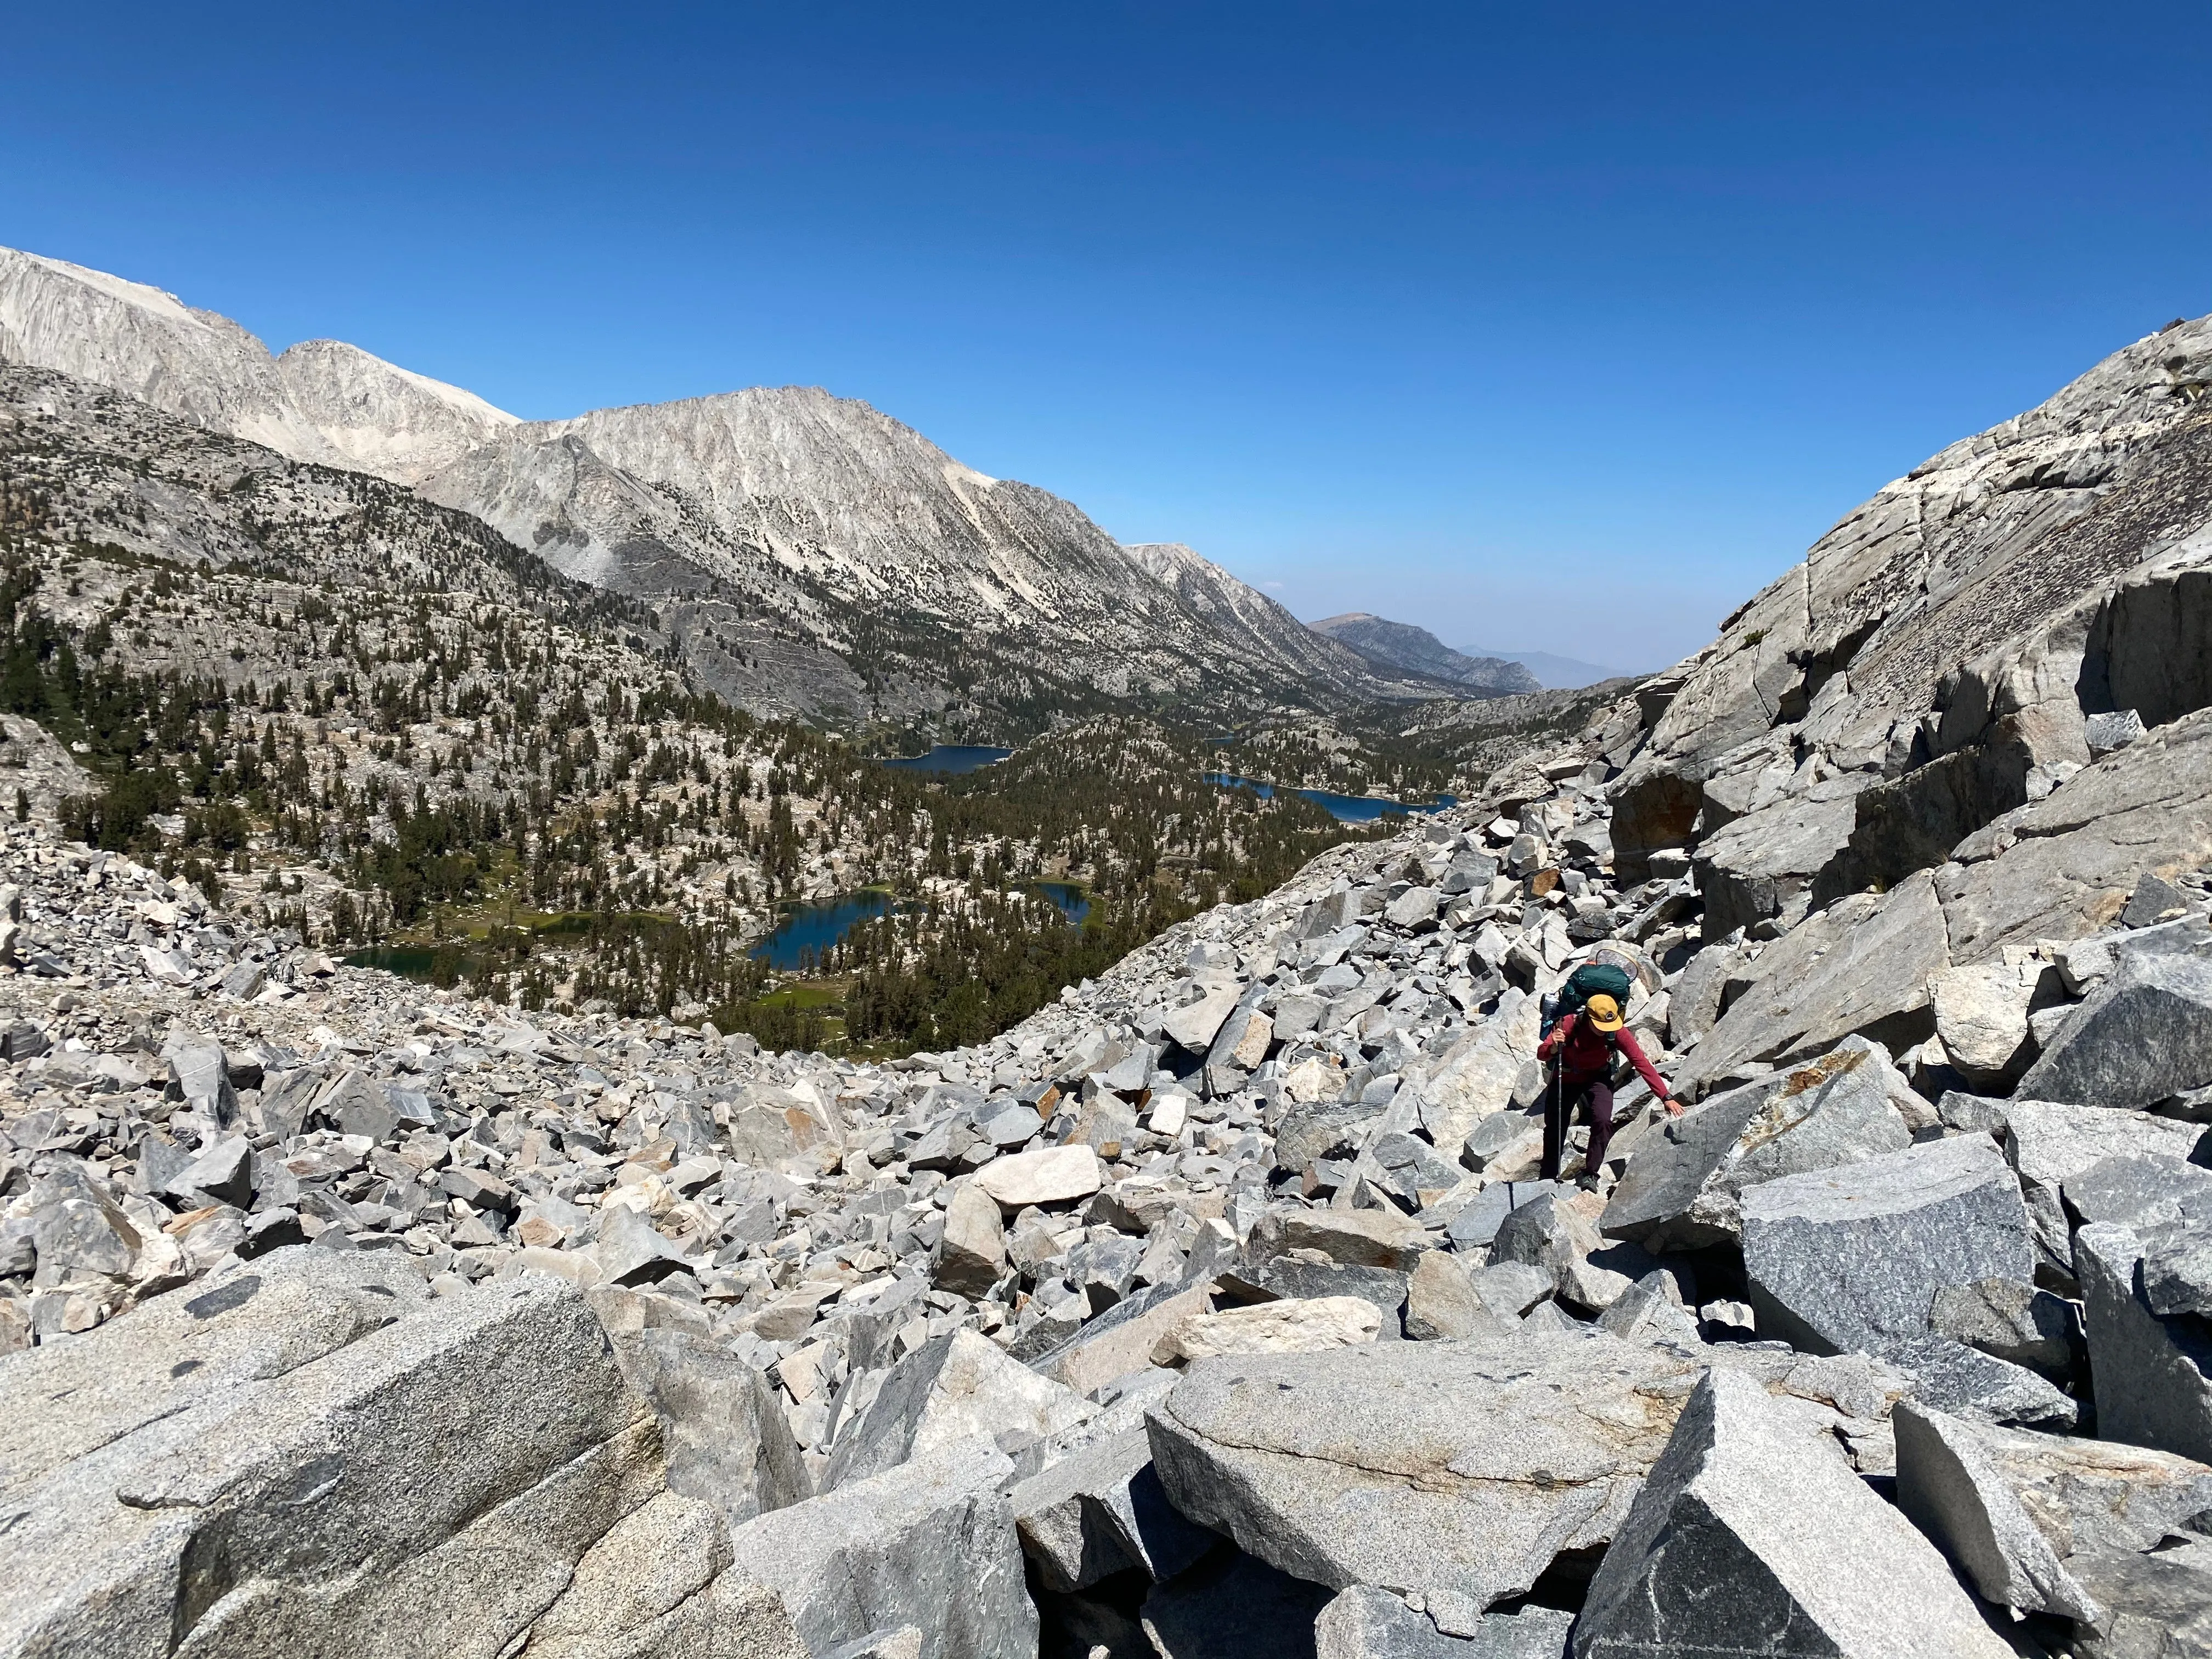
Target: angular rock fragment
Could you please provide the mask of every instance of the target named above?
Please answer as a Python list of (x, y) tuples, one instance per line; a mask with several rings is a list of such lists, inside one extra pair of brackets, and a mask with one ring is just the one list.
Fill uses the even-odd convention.
[(241, 1134), (213, 1142), (181, 1166), (167, 1182), (165, 1189), (181, 1198), (204, 1194), (206, 1199), (245, 1209), (253, 1200), (253, 1158), (249, 1140)]
[(1463, 1251), (1486, 1251), (1509, 1214), (1561, 1189), (1556, 1182), (1539, 1181), (1500, 1181), (1484, 1187), (1452, 1218), (1446, 1227), (1446, 1237), (1454, 1249)]
[(234, 1121), (238, 1111), (238, 1099), (230, 1078), (225, 1052), (218, 1042), (187, 1039), (168, 1050), (169, 1078), (167, 1097), (183, 1103), (187, 1109), (204, 1114), (216, 1124), (226, 1126)]
[(1490, 1265), (1474, 1274), (1473, 1282), (1478, 1297), (1492, 1314), (1510, 1325), (1555, 1293), (1557, 1276), (1549, 1270), (1522, 1262), (1508, 1261)]
[(1405, 1335), (1414, 1341), (1504, 1335), (1508, 1328), (1479, 1296), (1466, 1258), (1439, 1250), (1422, 1254), (1408, 1279), (1407, 1304), (1403, 1318)]
[(1685, 1064), (1676, 1086), (1686, 1091), (1747, 1075), (1747, 1068), (1825, 1053), (1850, 1034), (1864, 1035), (1897, 1054), (1933, 1034), (1928, 981), (1951, 965), (1944, 912), (1927, 872), (1911, 874), (1885, 895), (1854, 894), (1841, 899), (1769, 945), (1755, 963), (1755, 981), (1726, 1010)]
[(660, 1423), (669, 1488), (678, 1495), (711, 1501), (732, 1523), (801, 1501), (812, 1495), (812, 1484), (772, 1387), (763, 1373), (701, 1335), (673, 1329), (646, 1328), (611, 1337), (625, 1381), (652, 1407)]
[(2090, 755), (2098, 758), (2127, 746), (2143, 736), (2147, 728), (2138, 711), (2131, 709), (2089, 714), (2085, 723), (2085, 740)]
[(1969, 1423), (1909, 1401), (1900, 1401), (1892, 1417), (1897, 1437), (1899, 1501), (1905, 1514), (1962, 1569), (1984, 1599), (2025, 1612), (2047, 1612), (2089, 1623), (2101, 1622), (2106, 1612), (2069, 1569), (2069, 1559), (2081, 1550), (2142, 1551), (2194, 1527), (2212, 1506), (2212, 1468), (2158, 1451)]
[(1916, 1395), (1936, 1408), (1978, 1422), (2020, 1425), (2056, 1432), (2071, 1431), (2078, 1421), (2078, 1403), (2036, 1373), (1941, 1336), (1925, 1335), (1890, 1340), (1881, 1350), (1882, 1358), (1912, 1375)]
[(1014, 1518), (1024, 1547), (1048, 1588), (1065, 1594), (1081, 1589), (1117, 1572), (1137, 1569), (1156, 1582), (1173, 1578), (1219, 1542), (1218, 1536), (1186, 1520), (1171, 1506), (1153, 1470), (1147, 1432), (1139, 1425), (1076, 1449), (1017, 1486), (1010, 1496)]
[(2109, 1107), (2051, 1103), (2023, 1097), (2006, 1103), (2006, 1157), (2018, 1176), (2028, 1211), (2039, 1263), (2065, 1280), (2073, 1276), (2072, 1219), (2063, 1200), (2065, 1185), (2107, 1157), (2125, 1154), (2186, 1158), (2200, 1131), (2196, 1127), (2139, 1113), (2114, 1111)]
[(2130, 953), (2122, 958), (2115, 972), (2069, 1016), (2021, 1079), (2016, 1091), (2023, 1097), (2139, 1109), (2212, 1081), (2212, 960), (2193, 956)]
[(1090, 1146), (1079, 1144), (1042, 1149), (998, 1158), (985, 1166), (973, 1179), (974, 1184), (1010, 1213), (1029, 1206), (1066, 1202), (1090, 1196), (1103, 1185), (1103, 1172), (1096, 1152)]
[(1254, 1006), (1241, 1003), (1222, 1025), (1207, 1052), (1205, 1070), (1210, 1088), (1216, 1095), (1231, 1092), (1266, 1060), (1274, 1035), (1272, 1018)]
[(1526, 1590), (1563, 1549), (1585, 1549), (1610, 1539), (1670, 1430), (1692, 1361), (1597, 1334), (1554, 1335), (1523, 1331), (1494, 1341), (1386, 1344), (1304, 1355), (1242, 1355), (1201, 1361), (1148, 1417), (1156, 1468), (1177, 1509), (1295, 1576), (1339, 1589), (1365, 1583), (1404, 1592), (1455, 1592), (1480, 1608)]
[(1880, 1048), (1853, 1037), (1820, 1059), (1713, 1097), (1638, 1146), (1600, 1223), (1607, 1236), (1634, 1241), (1655, 1250), (1694, 1249), (1735, 1239), (1741, 1231), (1741, 1197), (1746, 1189), (1783, 1176), (1844, 1165), (1904, 1149), (1912, 1135), (1893, 1099), (1907, 1087)]
[(626, 1206), (613, 1206), (605, 1210), (591, 1254), (603, 1282), (617, 1285), (652, 1283), (688, 1263), (686, 1255), (672, 1241), (655, 1229), (645, 1215)]
[(1524, 1066), (1534, 1059), (1540, 1036), (1538, 1000), (1515, 988), (1504, 994), (1494, 1015), (1407, 1080), (1419, 1100), (1420, 1121), (1433, 1145), (1448, 1149), (1461, 1146), (1479, 1121), (1513, 1103), (1515, 1085)]
[(920, 1659), (1034, 1659), (1038, 1621), (1024, 1583), (1022, 1553), (1001, 1486), (1013, 1463), (981, 1437), (949, 1443), (874, 1476), (744, 1523), (731, 1534), (733, 1571), (775, 1590), (811, 1651), (818, 1655), (881, 1631), (911, 1626), (921, 1632)]
[(2006, 961), (1955, 967), (1936, 976), (1930, 988), (1937, 1036), (1951, 1065), (1972, 1082), (1985, 1087), (1997, 1083), (2018, 1065), (2029, 1035), (2029, 1009), (2036, 987), (2035, 979)]
[(1254, 1229), (1248, 1247), (1253, 1260), (1263, 1262), (1294, 1251), (1314, 1251), (1340, 1265), (1379, 1267), (1405, 1273), (1432, 1246), (1431, 1237), (1420, 1225), (1395, 1212), (1379, 1210), (1334, 1210), (1287, 1209), (1269, 1211)]
[(1241, 988), (1234, 984), (1208, 989), (1199, 999), (1173, 1010), (1162, 1024), (1167, 1038), (1194, 1054), (1204, 1055), (1241, 999)]
[(1082, 1395), (1089, 1395), (1121, 1378), (1148, 1368), (1153, 1346), (1189, 1317), (1212, 1309), (1211, 1280), (1180, 1289), (1173, 1285), (1157, 1285), (1126, 1299), (1072, 1332), (1066, 1340), (1030, 1358), (1030, 1368)]
[(1715, 1369), (1699, 1382), (1593, 1581), (1574, 1634), (1577, 1656), (1647, 1653), (1805, 1653), (1860, 1659), (2004, 1659), (2012, 1650), (1989, 1629), (1937, 1551), (1898, 1513), (1868, 1490), (1833, 1447), (1747, 1376)]
[(560, 1597), (528, 1628), (526, 1652), (550, 1659), (647, 1659), (647, 1656), (684, 1656), (684, 1659), (807, 1659), (807, 1650), (773, 1590), (733, 1582), (726, 1522), (713, 1504), (664, 1492), (620, 1521), (581, 1558)]
[(1152, 1363), (1162, 1365), (1177, 1364), (1220, 1355), (1312, 1352), (1375, 1342), (1382, 1317), (1371, 1303), (1354, 1297), (1273, 1300), (1212, 1313), (1194, 1313), (1161, 1338), (1152, 1351)]
[[(355, 1652), (380, 1651), (389, 1631), (405, 1628), (428, 1651), (500, 1650), (556, 1600), (586, 1551), (659, 1486), (657, 1426), (622, 1381), (594, 1317), (573, 1289), (541, 1280), (517, 1281), (428, 1302), (357, 1275), (332, 1302), (319, 1303), (318, 1249), (275, 1253), (139, 1328), (126, 1316), (72, 1345), (14, 1357), (0, 1386), (51, 1399), (70, 1373), (100, 1379), (57, 1413), (18, 1404), (0, 1415), (15, 1431), (0, 1454), (9, 1505), (26, 1516), (6, 1540), (9, 1594), (0, 1601), (0, 1645), (9, 1652), (297, 1652), (336, 1639)], [(206, 1327), (221, 1364), (188, 1363), (191, 1343), (139, 1346), (167, 1322)], [(495, 1583), (496, 1595), (453, 1596), (451, 1586)]]
[(2142, 1231), (2160, 1230), (2178, 1224), (2212, 1225), (2212, 1172), (2171, 1157), (2150, 1153), (2117, 1155), (2098, 1160), (2069, 1178), (2061, 1188), (2066, 1208), (2080, 1225), (2114, 1224)]
[(1035, 1373), (972, 1331), (962, 1330), (933, 1340), (894, 1365), (865, 1414), (840, 1434), (821, 1480), (824, 1492), (881, 1474), (915, 1456), (966, 1438), (1018, 1432), (1042, 1437), (1076, 1426), (1094, 1414), (1094, 1409), (1065, 1386)]
[(1789, 1176), (1748, 1189), (1742, 1196), (1744, 1263), (1760, 1327), (1811, 1352), (1839, 1352), (1927, 1334), (1936, 1291), (1992, 1278), (2026, 1279), (2032, 1270), (2026, 1211), (2011, 1171), (1993, 1144), (1983, 1137), (1942, 1139), (1834, 1170)]
[(2212, 1224), (2184, 1224), (2160, 1226), (2146, 1237), (2142, 1272), (2143, 1294), (2149, 1310), (2160, 1317), (2190, 1315), (2212, 1316)]
[(2195, 1316), (2160, 1316), (2152, 1311), (2142, 1287), (2143, 1237), (2123, 1226), (2104, 1224), (2084, 1226), (2076, 1236), (2076, 1261), (2085, 1302), (2088, 1346), (2100, 1437), (2212, 1462), (2212, 1328)]
[(972, 1180), (958, 1187), (946, 1207), (944, 1231), (933, 1261), (933, 1279), (938, 1287), (978, 1297), (988, 1292), (1006, 1271), (1006, 1240), (998, 1202), (983, 1188)]
[(1931, 1305), (1932, 1332), (2057, 1381), (2069, 1378), (2087, 1353), (2077, 1307), (2056, 1295), (2020, 1280), (1993, 1279), (1938, 1291)]
[(1295, 1104), (1285, 1112), (1276, 1131), (1275, 1158), (1277, 1168), (1300, 1174), (1322, 1158), (1347, 1157), (1356, 1152), (1363, 1128), (1381, 1116), (1381, 1109), (1361, 1103), (1331, 1100)]
[(1599, 1328), (1628, 1341), (1666, 1341), (1692, 1347), (1701, 1340), (1698, 1317), (1684, 1307), (1675, 1279), (1664, 1271), (1656, 1270), (1635, 1284), (1602, 1311), (1596, 1322)]
[(2083, 1659), (2136, 1659), (2136, 1656), (2196, 1659), (2212, 1651), (2212, 1548), (2198, 1544), (2146, 1553), (2097, 1549), (2082, 1549), (2068, 1563), (2083, 1585), (2106, 1609), (2106, 1616), (2085, 1629), (2077, 1626), (2076, 1650)]
[(1247, 1285), (1267, 1298), (1290, 1300), (1358, 1298), (1372, 1306), (1380, 1321), (1380, 1340), (1395, 1340), (1402, 1334), (1402, 1316), (1408, 1293), (1410, 1275), (1390, 1269), (1312, 1261), (1295, 1255), (1275, 1257), (1257, 1269), (1241, 1268), (1222, 1277), (1222, 1289), (1234, 1293)]

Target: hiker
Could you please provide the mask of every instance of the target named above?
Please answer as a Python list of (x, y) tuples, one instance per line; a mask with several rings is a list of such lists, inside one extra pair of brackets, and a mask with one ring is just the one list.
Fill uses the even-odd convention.
[(1578, 1010), (1567, 1012), (1539, 1046), (1539, 1059), (1554, 1065), (1553, 1085), (1548, 1095), (1540, 1173), (1544, 1179), (1559, 1180), (1566, 1138), (1577, 1107), (1587, 1099), (1591, 1127), (1581, 1185), (1595, 1188), (1613, 1129), (1613, 1059), (1616, 1052), (1625, 1054), (1670, 1115), (1680, 1115), (1683, 1110), (1625, 1024), (1619, 1000), (1613, 994), (1597, 991), (1583, 1000)]

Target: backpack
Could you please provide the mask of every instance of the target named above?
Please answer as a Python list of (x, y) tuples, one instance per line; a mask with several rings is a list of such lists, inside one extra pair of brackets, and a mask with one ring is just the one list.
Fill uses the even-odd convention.
[(1593, 995), (1610, 995), (1625, 1012), (1633, 980), (1628, 970), (1613, 962), (1594, 961), (1577, 968), (1553, 996), (1546, 1000), (1547, 1006), (1542, 1011), (1543, 1024), (1547, 1030), (1555, 1025), (1559, 1018), (1581, 1012)]

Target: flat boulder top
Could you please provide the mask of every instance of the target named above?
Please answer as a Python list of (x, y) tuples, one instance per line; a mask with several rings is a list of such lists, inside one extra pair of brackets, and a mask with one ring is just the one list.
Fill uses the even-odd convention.
[(1990, 1139), (1976, 1134), (1920, 1144), (1854, 1164), (1783, 1177), (1746, 1190), (1741, 1200), (1747, 1219), (1838, 1223), (1906, 1213), (1950, 1200), (1997, 1181), (2013, 1179), (2002, 1156)]
[(1089, 1145), (1079, 1144), (1043, 1149), (1001, 1158), (986, 1165), (974, 1177), (975, 1183), (1004, 1208), (1018, 1209), (1027, 1206), (1070, 1200), (1089, 1196), (1103, 1186), (1103, 1170), (1097, 1153)]
[(1641, 1469), (1667, 1437), (1697, 1365), (1680, 1357), (1598, 1334), (1562, 1334), (1351, 1347), (1318, 1354), (1224, 1356), (1194, 1364), (1158, 1411), (1193, 1432), (1247, 1449), (1324, 1461), (1439, 1489), (1527, 1480), (1540, 1469), (1561, 1484)]
[(1177, 1509), (1288, 1573), (1335, 1588), (1368, 1583), (1405, 1593), (1463, 1595), (1480, 1607), (1527, 1590), (1562, 1549), (1591, 1547), (1613, 1537), (1703, 1367), (1686, 1356), (1603, 1335), (1522, 1331), (1507, 1339), (1391, 1344), (1310, 1353), (1230, 1355), (1198, 1361), (1147, 1419), (1157, 1468)]

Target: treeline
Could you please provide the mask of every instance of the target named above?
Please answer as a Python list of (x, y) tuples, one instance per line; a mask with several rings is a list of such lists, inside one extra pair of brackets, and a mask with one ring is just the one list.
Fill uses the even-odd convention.
[[(823, 1041), (836, 1004), (769, 997), (775, 977), (744, 951), (739, 919), (820, 887), (828, 854), (842, 858), (843, 886), (882, 883), (911, 903), (896, 921), (863, 928), (812, 976), (840, 995), (845, 1039), (871, 1047), (944, 1045), (988, 1037), (1193, 910), (1267, 892), (1327, 844), (1358, 835), (1292, 794), (1268, 802), (1204, 782), (1205, 747), (1146, 721), (1114, 716), (1037, 741), (1009, 763), (964, 778), (935, 779), (891, 768), (830, 733), (753, 718), (689, 684), (672, 663), (631, 647), (621, 606), (599, 612), (582, 641), (526, 612), (467, 592), (337, 591), (166, 563), (114, 549), (21, 547), (0, 561), (0, 703), (75, 744), (96, 787), (61, 804), (64, 833), (203, 881), (264, 869), (268, 919), (336, 948), (422, 937), (438, 979), (488, 994), (654, 1014), (700, 1006), (767, 1041)], [(155, 629), (176, 633), (214, 616), (232, 643), (223, 675), (129, 671)], [(125, 578), (90, 624), (59, 624), (38, 602), (41, 583), (65, 584), (82, 617), (81, 583), (103, 566)], [(1080, 929), (1018, 889), (1066, 872), (1088, 885), (1094, 910)], [(315, 861), (344, 886), (316, 915), (281, 866)]]

